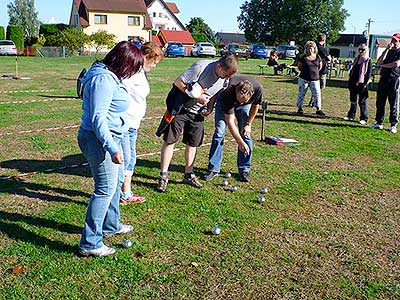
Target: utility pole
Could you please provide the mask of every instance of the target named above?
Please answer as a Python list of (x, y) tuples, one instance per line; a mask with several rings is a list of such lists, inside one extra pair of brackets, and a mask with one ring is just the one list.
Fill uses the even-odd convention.
[(366, 22), (367, 32), (367, 47), (369, 47), (370, 33), (370, 31), (371, 23), (374, 22), (371, 18), (369, 18), (367, 24)]

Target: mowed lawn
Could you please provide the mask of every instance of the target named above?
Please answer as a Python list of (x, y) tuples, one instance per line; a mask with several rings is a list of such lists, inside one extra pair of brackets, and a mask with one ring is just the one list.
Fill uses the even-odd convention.
[[(76, 255), (88, 201), (93, 187), (92, 178), (77, 145), (76, 136), (81, 114), (81, 100), (74, 98), (76, 77), (82, 68), (90, 66), (96, 57), (50, 58), (33, 58), (19, 57), (18, 62), (19, 76), (31, 78), (26, 80), (0, 79), (0, 299), (294, 299), (400, 299), (400, 135), (372, 129), (354, 122), (343, 121), (349, 106), (346, 78), (332, 78), (323, 92), (323, 108), (327, 117), (317, 117), (313, 109), (306, 107), (304, 116), (296, 116), (296, 79), (285, 75), (273, 76), (270, 68), (261, 76), (257, 64), (265, 64), (264, 60), (240, 60), (240, 73), (258, 78), (264, 87), (264, 100), (268, 102), (265, 134), (299, 140), (298, 145), (277, 147), (261, 141), (261, 112), (253, 125), (254, 153), (250, 184), (237, 182), (236, 145), (228, 134), (224, 152), (223, 173), (232, 172), (231, 184), (239, 186), (235, 193), (220, 185), (223, 175), (198, 190), (182, 184), (184, 156), (182, 143), (178, 144), (170, 169), (170, 183), (167, 193), (161, 194), (155, 191), (159, 170), (159, 153), (162, 142), (154, 133), (165, 109), (164, 101), (174, 79), (193, 62), (195, 58), (166, 58), (149, 75), (151, 87), (146, 118), (142, 123), (138, 140), (139, 159), (134, 176), (134, 192), (147, 197), (146, 203), (121, 207), (122, 221), (136, 226), (132, 235), (111, 237), (105, 242), (118, 250), (114, 256), (102, 258), (82, 258)], [(213, 117), (206, 119), (205, 145), (198, 150), (195, 172), (200, 176), (206, 173), (208, 152), (213, 130)], [(15, 58), (0, 57), (0, 74), (15, 73)], [(371, 90), (369, 102), (370, 126), (375, 114), (375, 92)], [(257, 201), (262, 187), (269, 188), (264, 204)], [(132, 247), (125, 249), (120, 245), (125, 238), (132, 240)], [(210, 230), (217, 225), (221, 228), (221, 235), (211, 235)], [(14, 175), (20, 175), (10, 181), (3, 178)]]

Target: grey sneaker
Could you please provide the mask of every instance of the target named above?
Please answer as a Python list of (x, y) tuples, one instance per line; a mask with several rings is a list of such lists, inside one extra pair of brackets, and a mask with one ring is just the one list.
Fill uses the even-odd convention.
[(168, 183), (168, 177), (164, 176), (161, 176), (159, 179), (157, 187), (156, 186), (157, 191), (162, 192), (166, 192)]
[(383, 129), (383, 125), (381, 124), (376, 123), (374, 124), (369, 128), (376, 129), (382, 130)]
[(96, 249), (88, 250), (84, 250), (86, 249), (79, 248), (79, 254), (83, 256), (92, 256), (99, 257), (108, 256), (113, 254), (116, 252), (114, 248), (109, 247), (105, 245), (104, 245), (101, 247)]
[(208, 181), (212, 181), (214, 178), (218, 176), (218, 173), (213, 171), (210, 172), (210, 173), (204, 176), (204, 180)]
[(248, 182), (250, 181), (250, 177), (248, 172), (241, 172), (243, 173), (239, 174), (239, 181), (244, 182)]
[(183, 183), (187, 184), (199, 189), (203, 188), (203, 185), (198, 181), (197, 177), (193, 174), (190, 174), (192, 175), (188, 178), (184, 178), (183, 181)]
[(389, 131), (390, 132), (394, 134), (397, 133), (397, 126), (395, 125), (393, 126), (392, 126), (388, 129)]

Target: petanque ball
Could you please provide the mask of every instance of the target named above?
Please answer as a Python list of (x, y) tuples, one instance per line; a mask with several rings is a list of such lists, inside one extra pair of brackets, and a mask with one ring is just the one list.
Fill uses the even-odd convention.
[(219, 235), (221, 233), (221, 229), (219, 227), (215, 226), (212, 230), (213, 231), (211, 231), (213, 235)]
[(227, 180), (223, 180), (221, 184), (222, 186), (226, 186), (230, 184), (229, 183)]
[(261, 193), (264, 194), (268, 193), (268, 188), (264, 187), (261, 189)]
[(130, 240), (124, 240), (122, 243), (123, 247), (128, 248), (132, 246), (132, 241)]
[(264, 196), (262, 196), (258, 198), (258, 202), (261, 203), (265, 202), (265, 200), (266, 200)]
[(226, 178), (231, 178), (231, 176), (232, 176), (230, 172), (227, 172), (225, 175)]
[(236, 186), (232, 186), (231, 189), (231, 191), (237, 191), (238, 189), (238, 187)]

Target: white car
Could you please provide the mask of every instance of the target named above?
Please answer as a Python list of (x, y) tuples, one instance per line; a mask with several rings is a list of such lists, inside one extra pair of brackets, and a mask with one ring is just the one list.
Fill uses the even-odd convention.
[(213, 44), (206, 42), (200, 42), (194, 45), (191, 52), (192, 56), (208, 56), (215, 57), (216, 55), (216, 49)]
[(17, 55), (17, 49), (13, 41), (9, 40), (0, 40), (0, 55)]

